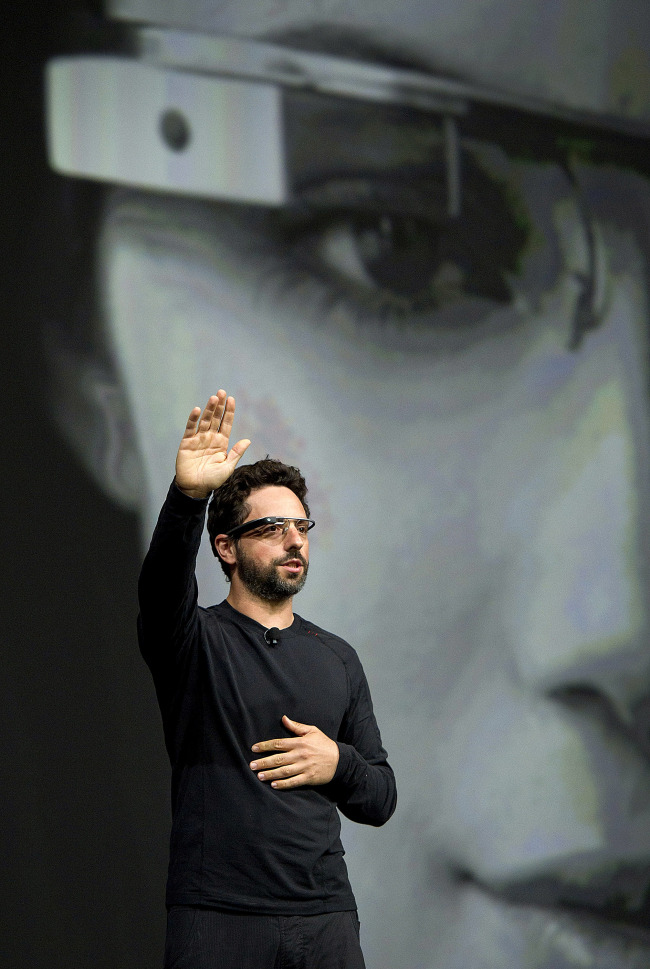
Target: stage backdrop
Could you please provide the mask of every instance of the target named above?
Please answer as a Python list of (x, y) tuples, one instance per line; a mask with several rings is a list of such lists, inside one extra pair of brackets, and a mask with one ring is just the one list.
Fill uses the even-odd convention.
[[(302, 468), (314, 519), (309, 583), (294, 604), (298, 612), (349, 640), (361, 656), (399, 791), (398, 812), (382, 830), (343, 825), (368, 966), (374, 969), (646, 969), (650, 962), (650, 643), (649, 585), (650, 403), (648, 392), (650, 209), (650, 13), (643, 0), (454, 0), (197, 3), (116, 0), (68, 28), (60, 10), (22, 26), (10, 62), (28, 86), (13, 218), (13, 327), (5, 336), (15, 357), (8, 397), (9, 603), (12, 683), (7, 704), (14, 949), (6, 965), (144, 968), (161, 964), (169, 803), (167, 766), (153, 688), (135, 641), (137, 568), (173, 473), (176, 448), (190, 409), (222, 386), (237, 399), (236, 436), (253, 440), (246, 461), (270, 455)], [(197, 568), (203, 604), (223, 600), (228, 587), (207, 548)], [(48, 100), (35, 67), (65, 53)]]

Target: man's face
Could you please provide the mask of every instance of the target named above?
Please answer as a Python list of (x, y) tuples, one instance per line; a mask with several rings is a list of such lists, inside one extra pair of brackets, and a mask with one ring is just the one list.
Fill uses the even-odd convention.
[[(318, 574), (304, 594), (301, 611), (350, 640), (362, 657), (401, 796), (396, 815), (382, 831), (348, 827), (345, 841), (368, 963), (380, 969), (647, 969), (650, 959), (644, 904), (650, 881), (650, 778), (646, 730), (650, 679), (648, 567), (650, 464), (647, 359), (649, 182), (620, 169), (578, 166), (575, 185), (559, 165), (510, 159), (497, 145), (483, 144), (471, 154), (482, 176), (470, 185), (450, 258), (437, 259), (437, 225), (422, 197), (420, 232), (407, 234), (400, 173), (360, 171), (354, 184), (327, 186), (338, 202), (310, 217), (120, 191), (111, 200), (101, 241), (102, 307), (110, 341), (129, 396), (145, 471), (145, 533), (155, 522), (188, 408), (222, 385), (237, 398), (236, 436), (252, 438), (250, 461), (269, 453), (300, 466), (310, 482), (310, 503), (319, 522)], [(406, 252), (430, 283), (431, 299), (411, 299), (390, 283)], [(400, 3), (400, 51), (426, 61), (418, 18)], [(590, 282), (597, 325), (570, 351), (580, 300)], [(504, 302), (468, 282), (479, 262), (484, 280), (503, 275), (510, 294)], [(282, 4), (284, 28), (310, 27), (312, 5)], [(515, 268), (504, 270), (501, 256), (515, 224), (526, 228)], [(376, 41), (375, 4), (355, 4), (357, 28)], [(203, 599), (213, 599), (214, 564), (208, 559), (198, 567)], [(256, 548), (245, 553), (277, 573), (278, 551)], [(356, 211), (360, 196), (382, 201), (374, 220)], [(246, 12), (253, 34), (256, 4)]]
[[(279, 602), (292, 596), (301, 591), (305, 584), (309, 565), (309, 539), (292, 522), (285, 535), (280, 537), (272, 532), (273, 527), (246, 532), (234, 542), (233, 548), (236, 561), (230, 580), (235, 584), (241, 583), (247, 591), (258, 598), (272, 602)], [(305, 510), (296, 495), (286, 487), (269, 486), (252, 492), (248, 500), (250, 511), (245, 520), (250, 521), (269, 516), (301, 519), (305, 519)]]

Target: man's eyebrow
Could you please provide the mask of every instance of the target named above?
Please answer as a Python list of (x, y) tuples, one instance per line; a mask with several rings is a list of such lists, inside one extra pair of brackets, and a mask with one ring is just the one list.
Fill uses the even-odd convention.
[[(370, 38), (362, 29), (324, 24), (265, 33), (260, 39), (266, 42), (273, 43), (309, 53), (328, 55), (381, 66), (420, 73), (434, 76), (435, 72), (430, 63)], [(445, 77), (460, 80), (460, 76), (444, 70)]]

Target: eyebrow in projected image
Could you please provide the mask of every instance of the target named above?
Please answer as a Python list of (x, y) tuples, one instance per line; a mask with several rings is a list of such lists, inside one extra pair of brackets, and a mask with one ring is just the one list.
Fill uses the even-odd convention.
[[(319, 521), (316, 575), (304, 607), (344, 630), (362, 655), (400, 782), (400, 804), (379, 845), (368, 832), (346, 834), (369, 965), (413, 969), (644, 969), (650, 961), (647, 902), (650, 879), (650, 775), (647, 746), (650, 670), (647, 575), (650, 412), (647, 393), (648, 237), (647, 123), (563, 108), (397, 67), (385, 67), (249, 41), (135, 27), (125, 32), (131, 54), (63, 58), (50, 66), (50, 141), (53, 165), (67, 174), (107, 184), (96, 233), (97, 315), (121, 412), (98, 419), (106, 443), (91, 454), (81, 438), (77, 447), (104, 485), (139, 508), (148, 534), (168, 485), (167, 472), (187, 406), (211, 391), (215, 370), (243, 407), (241, 434), (304, 469), (314, 486), (314, 516)], [(60, 346), (59, 371), (88, 396), (90, 367)], [(200, 564), (200, 586), (209, 593), (215, 571), (211, 556)]]

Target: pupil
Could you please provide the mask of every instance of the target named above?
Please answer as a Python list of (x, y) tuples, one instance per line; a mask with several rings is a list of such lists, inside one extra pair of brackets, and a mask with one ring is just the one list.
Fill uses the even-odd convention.
[(439, 261), (437, 233), (431, 225), (410, 217), (396, 217), (383, 215), (377, 218), (360, 220), (354, 224), (355, 240), (359, 256), (367, 272), (378, 285), (402, 296), (412, 297), (427, 291)]

